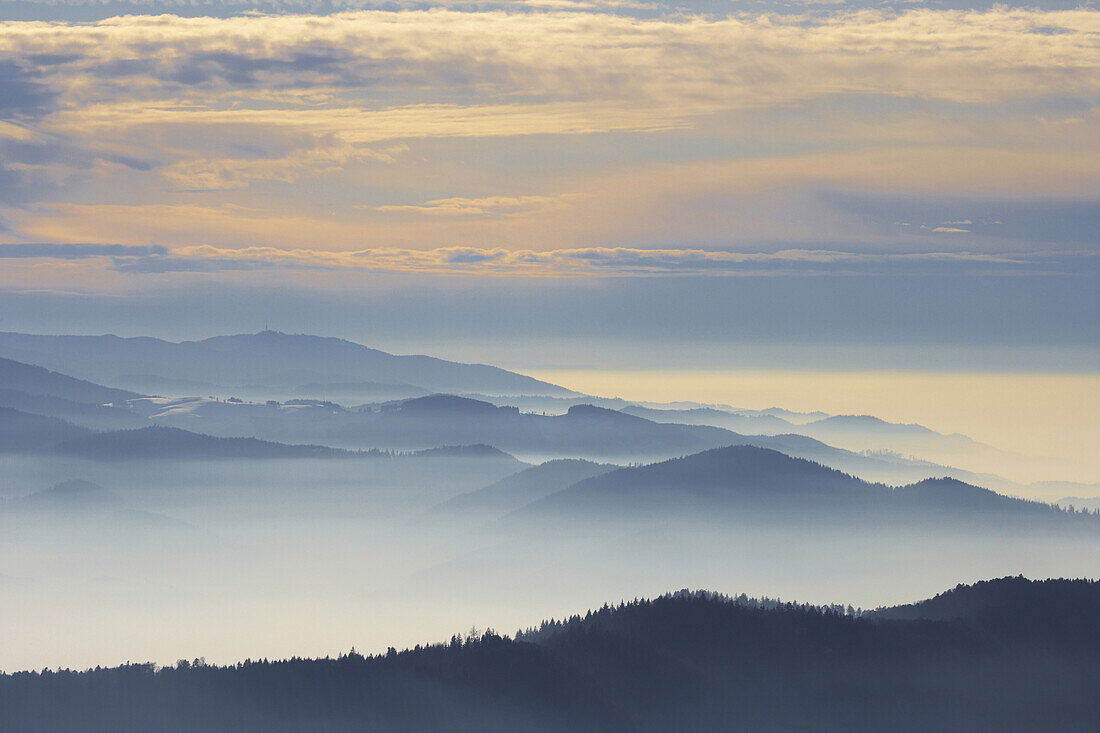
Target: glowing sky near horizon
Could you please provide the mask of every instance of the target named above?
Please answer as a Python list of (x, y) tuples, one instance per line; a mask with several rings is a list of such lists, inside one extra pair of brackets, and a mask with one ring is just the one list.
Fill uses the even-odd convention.
[[(892, 422), (915, 422), (944, 433), (960, 433), (1012, 453), (1045, 459), (1023, 469), (1006, 456), (999, 470), (1023, 481), (1064, 480), (1095, 483), (1100, 477), (1100, 462), (1095, 449), (1100, 442), (1100, 376), (1089, 374), (1022, 374), (1018, 373), (877, 371), (865, 372), (636, 370), (632, 371), (565, 369), (536, 371), (533, 376), (596, 395), (657, 402), (688, 400), (751, 409), (779, 406), (796, 411), (823, 411), (835, 414), (872, 414)], [(984, 470), (996, 471), (992, 464)]]

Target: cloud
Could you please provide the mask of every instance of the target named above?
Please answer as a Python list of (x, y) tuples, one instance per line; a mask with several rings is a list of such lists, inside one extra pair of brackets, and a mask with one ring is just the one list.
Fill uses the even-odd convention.
[(69, 260), (76, 260), (102, 257), (127, 258), (164, 256), (170, 252), (167, 248), (158, 245), (136, 246), (113, 244), (72, 243), (16, 243), (12, 244), (0, 244), (0, 259), (19, 258), (39, 258)]
[[(0, 201), (20, 240), (197, 243), (233, 247), (258, 242), (276, 246), (360, 250), (381, 245), (415, 248), (476, 246), (536, 251), (608, 243), (727, 247), (822, 245), (850, 236), (843, 246), (857, 248), (883, 234), (799, 195), (808, 190), (951, 191), (981, 196), (1045, 194), (1081, 198), (1095, 191), (1100, 63), (1094, 49), (1100, 14), (1095, 10), (1036, 11), (998, 7), (984, 12), (918, 9), (902, 12), (841, 10), (809, 17), (675, 15), (641, 18), (606, 13), (413, 11), (231, 17), (124, 16), (91, 23), (0, 23), (0, 59), (23, 117), (0, 125)], [(971, 210), (948, 209), (930, 218), (898, 220), (933, 223)], [(1044, 116), (1080, 120), (1072, 126), (1046, 123)], [(578, 198), (525, 194), (568, 191)]]
[(301, 148), (274, 157), (231, 157), (194, 159), (176, 162), (164, 168), (162, 176), (178, 188), (184, 190), (226, 190), (246, 187), (255, 181), (291, 183), (302, 178), (320, 176), (328, 172), (340, 169), (352, 161), (363, 162), (372, 161), (393, 164), (398, 156), (409, 149), (406, 145), (401, 144), (378, 148), (356, 147), (345, 143), (309, 148)]
[(494, 10), (514, 11), (537, 10), (608, 11), (621, 12), (646, 11), (651, 14), (658, 10), (653, 3), (633, 0), (430, 0), (384, 0), (266, 0), (139, 0), (104, 0), (94, 3), (83, 0), (22, 0), (23, 12), (12, 15), (31, 16), (36, 20), (87, 21), (128, 14), (148, 14), (169, 13), (182, 16), (206, 16), (224, 18), (270, 14), (308, 13), (318, 15), (376, 9), (383, 6), (390, 10), (422, 10), (427, 7), (485, 11)]
[[(194, 124), (254, 124), (303, 126), (338, 134), (346, 141), (470, 134), (457, 124), (431, 124), (431, 119), (454, 108), (481, 108), (483, 119), (525, 111), (529, 134), (617, 129), (667, 129), (693, 117), (723, 110), (785, 105), (834, 94), (873, 94), (982, 103), (1050, 95), (1098, 92), (1097, 61), (1090, 39), (1100, 26), (1097, 11), (933, 11), (921, 9), (899, 14), (868, 10), (838, 13), (818, 18), (768, 16), (713, 19), (696, 15), (646, 20), (605, 14), (423, 11), (342, 13), (326, 16), (262, 16), (225, 19), (129, 16), (80, 25), (8, 22), (0, 26), (0, 55), (13, 70), (21, 60), (52, 54), (58, 62), (41, 68), (44, 82), (53, 81), (71, 110), (57, 119), (65, 129), (147, 126), (187, 120)], [(490, 125), (480, 134), (517, 134), (516, 125)], [(395, 128), (373, 121), (375, 113), (404, 122)], [(283, 94), (282, 104), (271, 105), (271, 94)]]
[(42, 74), (34, 70), (33, 66), (11, 59), (0, 59), (0, 119), (22, 119), (40, 116), (52, 108), (59, 94), (39, 80)]
[(454, 250), (449, 253), (446, 258), (446, 262), (452, 264), (477, 264), (498, 262), (509, 257), (509, 252), (502, 250), (492, 250), (492, 251), (469, 249), (462, 250)]
[[(711, 125), (708, 134), (741, 136), (745, 131), (720, 125), (721, 115), (735, 111), (800, 109), (816, 100), (882, 97), (979, 106), (1052, 96), (1094, 98), (1100, 91), (1100, 66), (1091, 40), (1100, 29), (1100, 13), (1087, 9), (1047, 12), (998, 8), (988, 11), (841, 11), (812, 18), (772, 16), (634, 18), (604, 13), (545, 12), (365, 11), (318, 16), (270, 15), (225, 18), (134, 15), (87, 23), (0, 22), (0, 113), (22, 123), (0, 127), (0, 138), (36, 136), (71, 152), (34, 175), (8, 171), (8, 201), (23, 202), (62, 185), (84, 161), (118, 164), (141, 161), (150, 174), (134, 187), (148, 194), (150, 177), (159, 177), (174, 191), (237, 191), (265, 181), (287, 183), (337, 174), (358, 163), (391, 162), (424, 141), (525, 136), (670, 133)], [(913, 124), (883, 125), (880, 116), (844, 112), (851, 146), (890, 134), (894, 145), (936, 143), (951, 135), (969, 135), (985, 146), (994, 115), (951, 125), (938, 108)], [(385, 203), (378, 211), (448, 217), (509, 216), (538, 206), (475, 203), (442, 196), (422, 204)], [(802, 135), (821, 126), (817, 118), (789, 117), (797, 129), (785, 131), (783, 119), (766, 124), (773, 134)], [(1096, 116), (1085, 114), (1078, 136), (1086, 146)], [(262, 155), (240, 155), (240, 149), (259, 141), (268, 150)], [(99, 169), (94, 180), (119, 177)]]
[(201, 245), (177, 248), (82, 244), (36, 244), (0, 244), (0, 258), (7, 257), (71, 260), (105, 257), (116, 272), (135, 274), (186, 272), (201, 273), (274, 269), (311, 271), (384, 272), (459, 275), (566, 277), (686, 274), (718, 275), (831, 272), (854, 273), (893, 270), (910, 271), (924, 266), (951, 267), (966, 266), (1024, 268), (1034, 263), (1034, 257), (961, 252), (901, 253), (860, 253), (826, 250), (792, 249), (769, 253), (672, 249), (644, 249), (620, 247), (593, 247), (535, 252), (465, 247), (447, 247), (430, 250), (383, 248), (346, 252), (256, 246), (232, 249)]
[[(11, 211), (7, 216), (22, 241), (102, 241), (141, 245), (153, 240), (173, 248), (198, 242), (230, 249), (260, 243), (284, 249), (359, 250), (390, 247), (429, 249), (450, 246), (540, 251), (608, 244), (644, 248), (673, 243), (705, 249), (780, 249), (786, 247), (910, 251), (940, 247), (929, 240), (948, 237), (919, 229), (921, 222), (933, 227), (963, 211), (1007, 224), (975, 228), (971, 248), (995, 251), (1040, 248), (1045, 241), (1073, 247), (1093, 247), (1097, 208), (1085, 194), (1100, 183), (1100, 168), (1085, 154), (924, 147), (916, 149), (881, 148), (813, 154), (644, 163), (626, 166), (594, 167), (590, 174), (535, 178), (522, 169), (503, 173), (523, 189), (489, 196), (461, 196), (453, 209), (466, 212), (477, 199), (523, 199), (544, 186), (540, 197), (526, 206), (483, 208), (480, 215), (434, 215), (427, 212), (375, 212), (375, 206), (404, 205), (397, 196), (416, 196), (414, 207), (447, 199), (418, 195), (424, 189), (484, 190), (505, 180), (495, 171), (418, 160), (415, 151), (401, 155), (398, 164), (365, 168), (343, 178), (274, 189), (249, 198), (235, 193), (179, 194), (174, 201), (161, 191), (125, 190), (125, 203), (113, 203), (114, 192), (98, 186), (87, 202), (39, 204)], [(1015, 211), (1027, 212), (1026, 220), (1006, 217)], [(893, 227), (894, 221), (913, 221), (913, 227)], [(858, 202), (837, 201), (838, 190)]]
[(463, 198), (457, 197), (432, 200), (416, 205), (387, 205), (372, 207), (374, 211), (389, 213), (407, 213), (434, 216), (460, 217), (465, 216), (515, 216), (535, 210), (543, 210), (560, 207), (568, 200), (578, 196), (565, 194), (560, 196), (497, 196), (477, 198)]

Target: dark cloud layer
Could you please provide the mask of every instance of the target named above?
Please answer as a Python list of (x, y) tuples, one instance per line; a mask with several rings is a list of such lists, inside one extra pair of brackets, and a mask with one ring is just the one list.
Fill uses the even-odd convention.
[(39, 74), (34, 66), (28, 66), (13, 60), (0, 60), (0, 119), (17, 120), (37, 117), (51, 110), (59, 95), (49, 87), (39, 81)]
[(66, 243), (18, 243), (14, 244), (0, 244), (0, 259), (19, 258), (39, 258), (63, 260), (76, 260), (101, 257), (125, 258), (154, 257), (168, 255), (169, 249), (158, 245), (133, 246), (114, 244)]

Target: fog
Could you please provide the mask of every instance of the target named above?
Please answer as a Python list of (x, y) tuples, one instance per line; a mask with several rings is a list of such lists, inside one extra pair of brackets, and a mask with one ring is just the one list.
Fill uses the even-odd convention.
[[(915, 440), (936, 447), (970, 446), (965, 436), (943, 435), (919, 425), (840, 417), (798, 403), (797, 411), (597, 398), (491, 367), (390, 355), (344, 341), (266, 332), (184, 344), (103, 337), (68, 339), (10, 334), (2, 340), (73, 374), (0, 357), (0, 623), (15, 631), (0, 638), (0, 668), (6, 671), (204, 658), (211, 662), (379, 651), (444, 640), (475, 626), (507, 633), (613, 602), (689, 588), (800, 601), (874, 607), (917, 600), (960, 583), (1007, 575), (1092, 577), (1100, 566), (1100, 515), (1010, 497), (1092, 497), (1089, 487), (1053, 482), (1037, 488), (898, 453)], [(303, 389), (384, 390), (406, 377), (452, 383), (463, 395), (416, 388), (407, 398), (352, 404), (326, 401)], [(202, 379), (252, 387), (260, 398), (289, 391), (295, 397), (257, 399), (187, 392), (188, 363)], [(87, 381), (95, 373), (114, 385), (121, 368), (175, 388), (158, 397)]]
[[(359, 460), (85, 461), (9, 454), (0, 460), (4, 478), (0, 622), (19, 633), (5, 635), (0, 652), (4, 670), (49, 666), (86, 667), (141, 659), (169, 664), (182, 657), (228, 663), (247, 658), (334, 655), (353, 647), (364, 652), (445, 639), (474, 625), (510, 633), (555, 615), (684, 587), (872, 607), (919, 598), (960, 582), (1021, 572), (1033, 577), (1091, 575), (1100, 564), (1096, 529), (1017, 531), (863, 527), (825, 526), (801, 516), (767, 522), (704, 520), (688, 514), (532, 518), (488, 506), (465, 516), (436, 508), (443, 501), (493, 484), (527, 466), (509, 458), (387, 457)], [(76, 502), (72, 496), (33, 499), (33, 493), (76, 478), (103, 488)]]

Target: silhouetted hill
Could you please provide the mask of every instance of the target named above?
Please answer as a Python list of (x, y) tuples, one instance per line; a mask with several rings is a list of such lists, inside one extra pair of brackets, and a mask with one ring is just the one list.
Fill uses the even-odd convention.
[(306, 383), (341, 383), (364, 382), (407, 383), (438, 392), (480, 392), (488, 394), (519, 394), (574, 395), (572, 391), (492, 366), (451, 362), (426, 356), (398, 356), (340, 339), (266, 331), (258, 333), (216, 337), (198, 341), (177, 343), (151, 338), (120, 338), (116, 336), (49, 336), (0, 332), (0, 354), (111, 384), (128, 374), (152, 375), (161, 380), (183, 380), (224, 386), (290, 389)]
[(916, 424), (909, 424), (891, 423), (871, 415), (835, 415), (808, 423), (805, 427), (820, 428), (824, 430), (875, 430), (885, 433), (904, 435), (931, 436), (940, 434), (926, 427)]
[(24, 363), (6, 358), (0, 358), (0, 386), (5, 390), (11, 390), (28, 394), (59, 398), (70, 401), (96, 405), (108, 403), (122, 402), (140, 396), (135, 393), (103, 386), (52, 371), (34, 364)]
[(278, 458), (333, 458), (366, 455), (381, 455), (377, 452), (360, 453), (313, 445), (289, 445), (248, 438), (219, 438), (174, 428), (154, 427), (85, 435), (61, 442), (50, 450), (54, 454), (98, 460), (151, 459)]
[(865, 469), (886, 473), (928, 473), (928, 468), (886, 461), (833, 448), (815, 439), (800, 435), (746, 436), (716, 427), (659, 423), (616, 410), (586, 404), (574, 405), (563, 415), (522, 414), (517, 408), (451, 395), (433, 395), (380, 406), (378, 411), (354, 414), (328, 427), (314, 425), (313, 440), (339, 445), (366, 445), (391, 448), (403, 448), (461, 442), (478, 442), (494, 445), (510, 453), (599, 459), (607, 457), (642, 459), (692, 453), (709, 448), (733, 444), (754, 445), (778, 450), (795, 455), (839, 464), (850, 470)]
[(92, 429), (107, 430), (134, 428), (149, 425), (148, 420), (124, 406), (120, 406), (91, 404), (48, 395), (33, 395), (20, 391), (8, 389), (0, 389), (0, 406), (19, 410), (25, 412), (61, 419), (79, 426)]
[(777, 407), (773, 407), (755, 411), (760, 414), (776, 416), (794, 424), (803, 424), (827, 417), (829, 414), (820, 411), (810, 412), (799, 412)]
[(481, 444), (473, 444), (471, 445), (452, 445), (415, 451), (410, 455), (421, 457), (460, 457), (483, 458), (497, 458), (509, 460), (516, 460), (513, 456), (492, 446)]
[[(57, 455), (97, 460), (164, 459), (230, 459), (373, 458), (397, 455), (393, 452), (377, 450), (348, 450), (308, 444), (286, 444), (250, 438), (230, 437), (217, 437), (176, 428), (152, 426), (138, 429), (97, 433), (86, 431), (72, 438), (40, 447), (42, 451)], [(496, 458), (522, 464), (509, 454), (486, 444), (442, 446), (408, 453), (414, 457), (447, 457)]]
[(60, 419), (27, 413), (12, 408), (0, 407), (0, 452), (43, 451), (61, 442), (94, 434), (91, 430), (73, 425)]
[(788, 511), (824, 504), (832, 506), (849, 505), (855, 501), (872, 499), (889, 489), (882, 487), (876, 492), (875, 487), (851, 476), (806, 460), (793, 458), (773, 450), (744, 445), (709, 450), (685, 457), (643, 466), (623, 468), (584, 480), (528, 506), (520, 513), (532, 516), (574, 515), (591, 517), (608, 516), (652, 515), (668, 512), (709, 514), (715, 511), (779, 510)]
[(889, 450), (939, 461), (958, 462), (991, 467), (1015, 465), (1017, 457), (958, 433), (944, 434), (918, 424), (892, 423), (870, 415), (838, 415), (810, 422), (797, 427), (794, 432), (810, 436), (835, 446), (856, 450)]
[(382, 412), (410, 416), (447, 417), (469, 417), (492, 416), (503, 410), (509, 413), (518, 413), (517, 408), (499, 407), (489, 402), (448, 394), (434, 394), (426, 396), (408, 399), (381, 406)]
[(837, 415), (814, 421), (801, 426), (797, 431), (826, 441), (855, 440), (864, 442), (869, 445), (888, 440), (893, 441), (902, 441), (899, 446), (918, 446), (925, 444), (943, 449), (960, 450), (978, 448), (988, 448), (961, 434), (945, 435), (918, 424), (892, 423), (870, 415)]
[[(186, 662), (162, 670), (146, 664), (94, 670), (16, 673), (0, 676), (0, 723), (27, 733), (68, 730), (238, 733), (300, 731), (564, 731), (821, 731), (826, 733), (884, 731), (1094, 731), (1100, 715), (1095, 685), (1100, 676), (1100, 583), (1081, 581), (1048, 581), (1021, 588), (1008, 604), (1021, 619), (1043, 619), (1064, 612), (1055, 624), (1040, 622), (1025, 636), (980, 614), (958, 620), (888, 620), (871, 615), (855, 616), (810, 606), (737, 600), (709, 593), (687, 592), (600, 608), (508, 639), (488, 631), (453, 637), (451, 642), (366, 658), (353, 653), (335, 659), (246, 662), (225, 668)], [(1006, 585), (1004, 580), (973, 586), (974, 596), (986, 596)]]
[(566, 413), (576, 416), (586, 416), (604, 420), (610, 424), (640, 424), (635, 416), (630, 416), (622, 411), (612, 409), (591, 404), (580, 404), (571, 406)]
[(698, 454), (644, 466), (624, 468), (583, 480), (518, 510), (515, 519), (563, 517), (621, 519), (636, 517), (770, 518), (782, 521), (835, 521), (857, 524), (874, 521), (929, 522), (938, 525), (978, 522), (984, 524), (1080, 527), (1100, 533), (1100, 518), (1071, 513), (1054, 506), (1005, 496), (952, 479), (931, 479), (898, 488), (868, 482), (819, 464), (760, 447), (739, 445), (705, 451)]
[(694, 425), (709, 425), (747, 434), (765, 434), (786, 433), (794, 431), (793, 424), (775, 415), (743, 414), (710, 408), (672, 409), (657, 409), (633, 405), (621, 409), (625, 413), (663, 423), (676, 423)]
[(1057, 505), (1068, 508), (1072, 507), (1075, 509), (1082, 509), (1090, 511), (1100, 512), (1100, 497), (1083, 497), (1069, 496), (1061, 498), (1055, 502)]
[(900, 620), (960, 621), (1015, 634), (1025, 633), (1028, 629), (1041, 630), (1043, 634), (1057, 634), (1067, 641), (1072, 640), (1071, 633), (1080, 633), (1095, 641), (1100, 640), (1100, 613), (1089, 614), (1088, 610), (1100, 607), (1100, 583), (1083, 580), (1056, 579), (1035, 581), (1020, 577), (1006, 577), (967, 585), (961, 584), (932, 598), (915, 603), (876, 610), (868, 613), (873, 618)]
[(876, 480), (905, 483), (936, 475), (952, 475), (965, 480), (976, 480), (974, 474), (931, 463), (892, 456), (866, 455), (832, 447), (811, 437), (793, 434), (745, 436), (719, 427), (659, 423), (615, 410), (584, 404), (572, 406), (565, 414), (549, 415), (520, 412), (515, 406), (497, 406), (488, 401), (444, 394), (347, 409), (325, 402), (248, 403), (195, 397), (174, 399), (146, 398), (130, 401), (133, 409), (157, 423), (223, 437), (252, 436), (276, 442), (321, 444), (345, 448), (373, 448), (408, 451), (445, 445), (488, 444), (513, 454), (531, 456), (541, 460), (552, 457), (584, 458), (597, 460), (652, 461), (734, 444), (762, 446)]
[(405, 449), (460, 443), (482, 443), (495, 446), (507, 452), (578, 457), (629, 456), (691, 452), (728, 440), (731, 434), (716, 428), (658, 424), (611, 410), (589, 406), (575, 406), (562, 416), (522, 413), (515, 407), (499, 407), (489, 402), (450, 395), (438, 394), (388, 404), (322, 425), (310, 426), (312, 440), (337, 445), (358, 445)]
[(490, 517), (506, 513), (584, 479), (614, 470), (615, 466), (576, 459), (556, 459), (518, 472), (482, 489), (457, 496), (434, 507), (430, 513), (435, 516), (448, 517), (459, 515)]
[(945, 506), (961, 512), (972, 511), (1017, 511), (1025, 509), (1046, 511), (1050, 505), (1007, 497), (987, 489), (971, 485), (956, 479), (944, 477), (927, 479), (910, 485), (899, 487), (893, 491), (894, 500), (901, 505), (907, 505), (916, 508), (926, 506)]
[(70, 480), (30, 494), (0, 502), (0, 509), (5, 511), (22, 510), (64, 512), (98, 510), (115, 505), (120, 501), (118, 497), (103, 487), (85, 480)]
[(390, 383), (363, 381), (353, 382), (319, 383), (315, 382), (299, 385), (293, 391), (304, 396), (313, 396), (353, 404), (361, 402), (382, 402), (428, 395), (429, 391), (420, 386), (403, 383)]
[[(128, 507), (122, 498), (99, 485), (84, 480), (72, 480), (23, 496), (0, 501), (0, 537), (28, 552), (37, 554), (47, 547), (62, 552), (75, 550), (92, 554), (108, 550), (127, 556), (143, 555), (152, 552), (170, 552), (210, 545), (222, 541), (217, 536), (162, 513)], [(0, 711), (0, 730), (6, 730)]]
[[(712, 408), (658, 409), (630, 405), (622, 411), (659, 422), (715, 426), (738, 432), (759, 435), (775, 435), (780, 434), (805, 436), (835, 447), (857, 451), (889, 451), (899, 456), (915, 456), (950, 463), (959, 462), (989, 466), (1004, 465), (1005, 460), (1017, 458), (960, 434), (944, 435), (921, 425), (892, 423), (870, 415), (851, 415), (825, 416), (821, 413), (791, 413), (774, 408), (765, 411), (737, 412)], [(779, 414), (789, 414), (791, 421), (780, 418)], [(802, 457), (817, 459), (814, 455), (798, 454)]]

